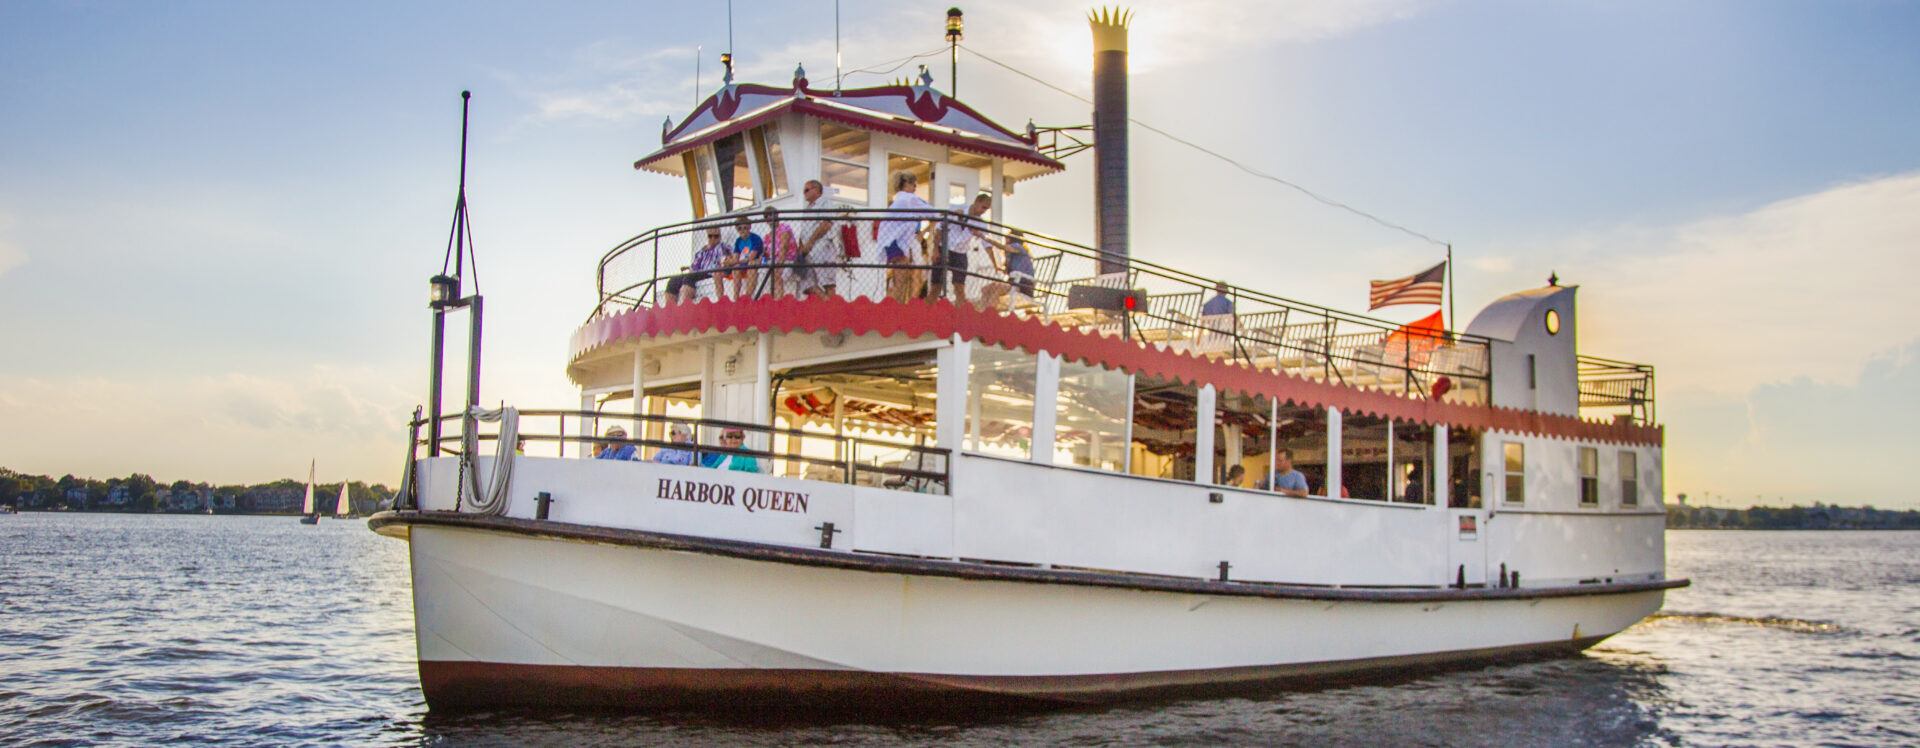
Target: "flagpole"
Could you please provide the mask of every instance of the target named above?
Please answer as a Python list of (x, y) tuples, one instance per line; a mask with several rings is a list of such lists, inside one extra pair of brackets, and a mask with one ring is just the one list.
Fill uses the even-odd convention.
[[(1454, 313), (1453, 295), (1454, 291), (1453, 270), (1453, 249), (1451, 243), (1446, 243), (1447, 253), (1447, 279), (1446, 283), (1448, 298), (1448, 316), (1457, 326), (1457, 318)], [(1448, 327), (1443, 324), (1443, 328)]]

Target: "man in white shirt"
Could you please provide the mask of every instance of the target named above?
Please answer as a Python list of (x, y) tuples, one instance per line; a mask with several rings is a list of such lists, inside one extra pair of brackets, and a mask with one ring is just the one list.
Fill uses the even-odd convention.
[[(840, 246), (835, 223), (824, 215), (811, 215), (796, 222), (802, 260), (806, 264), (813, 265), (812, 272), (816, 292), (826, 295), (833, 295), (846, 273), (844, 251)], [(804, 209), (808, 211), (824, 211), (833, 207), (825, 198), (823, 184), (818, 180), (808, 180), (803, 187)]]

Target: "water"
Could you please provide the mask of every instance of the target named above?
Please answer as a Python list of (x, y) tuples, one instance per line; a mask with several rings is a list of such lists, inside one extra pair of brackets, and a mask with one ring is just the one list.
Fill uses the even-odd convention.
[(1664, 613), (1576, 658), (1451, 672), (1360, 686), (1075, 710), (875, 724), (755, 722), (692, 715), (628, 716), (497, 713), (443, 716), (426, 713), (414, 671), (405, 543), (370, 534), (360, 521), (301, 526), (293, 518), (30, 514), (0, 518), (0, 743), (15, 745), (625, 745), (655, 743), (736, 745), (1281, 744), (1322, 745), (1920, 745), (1920, 533), (1758, 533), (1687, 531), (1669, 533), (1670, 571), (1696, 580), (1693, 588), (1671, 592)]

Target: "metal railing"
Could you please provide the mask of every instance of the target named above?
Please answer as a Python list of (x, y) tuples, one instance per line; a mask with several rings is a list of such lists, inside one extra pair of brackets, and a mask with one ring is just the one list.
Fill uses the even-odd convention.
[[(946, 494), (950, 483), (950, 450), (873, 438), (766, 426), (725, 420), (586, 411), (538, 409), (519, 411), (518, 454), (591, 459), (607, 448), (635, 447), (631, 460), (663, 462), (662, 452), (682, 452), (695, 466), (728, 468), (720, 457), (741, 457), (755, 460), (758, 473), (925, 493)], [(414, 443), (429, 455), (458, 454), (462, 438), (457, 425), (463, 418), (458, 414), (441, 417), (446, 428), (437, 449), (423, 437)], [(493, 444), (498, 440), (498, 424), (479, 424), (478, 443)], [(670, 433), (675, 424), (689, 427), (691, 441), (672, 442)], [(737, 430), (747, 437), (740, 445), (723, 444), (722, 435)], [(609, 425), (618, 425), (631, 436), (615, 438), (604, 435)], [(411, 425), (417, 429), (426, 420), (415, 420)]]
[[(598, 264), (596, 316), (685, 300), (833, 294), (844, 298), (945, 300), (1043, 320), (1088, 332), (1126, 337), (1148, 345), (1318, 379), (1464, 403), (1487, 402), (1491, 385), (1488, 339), (1459, 332), (1422, 330), (1234, 286), (1137, 259), (1127, 260), (1124, 273), (1101, 273), (1104, 252), (1060, 239), (950, 212), (840, 208), (737, 213), (654, 228), (615, 247)], [(724, 251), (702, 253), (709, 230), (717, 231), (722, 250), (732, 248), (742, 222), (765, 243), (766, 255), (746, 264), (714, 265)], [(877, 238), (882, 221), (915, 221), (903, 258), (890, 265)], [(799, 252), (806, 239), (821, 236), (812, 252)], [(949, 250), (949, 238), (966, 249)]]
[(1653, 366), (1580, 355), (1577, 360), (1579, 398), (1581, 407), (1591, 407), (1623, 409), (1625, 415), (1640, 423), (1647, 424), (1655, 423), (1655, 374)]

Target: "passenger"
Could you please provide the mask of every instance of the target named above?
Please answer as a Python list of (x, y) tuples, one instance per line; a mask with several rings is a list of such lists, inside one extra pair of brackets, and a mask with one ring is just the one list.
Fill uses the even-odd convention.
[[(812, 265), (813, 292), (822, 295), (834, 295), (846, 270), (846, 257), (833, 221), (820, 215), (793, 222), (797, 225), (795, 234), (799, 241), (799, 255), (805, 263)], [(808, 180), (803, 188), (804, 209), (810, 211), (824, 211), (833, 207), (825, 200), (823, 184), (818, 180)]]
[[(692, 466), (696, 464), (696, 458), (693, 452), (686, 449), (665, 448), (653, 457), (652, 462), (663, 464)], [(684, 424), (673, 424), (670, 428), (670, 439), (673, 443), (692, 445), (693, 441), (691, 428)]]
[(1018, 229), (1010, 230), (1008, 241), (1000, 247), (1005, 254), (1005, 269), (1012, 288), (1029, 302), (1033, 301), (1035, 287), (1034, 276), (1035, 270), (1031, 253), (1024, 241), (1024, 232)]
[(1230, 315), (1235, 313), (1234, 301), (1229, 297), (1229, 285), (1224, 281), (1217, 281), (1214, 287), (1216, 294), (1205, 302), (1200, 313), (1205, 316), (1224, 315)]
[(1245, 475), (1245, 469), (1243, 465), (1239, 464), (1233, 464), (1227, 470), (1222, 485), (1234, 487), (1244, 487)]
[(1270, 489), (1289, 496), (1307, 497), (1309, 489), (1305, 476), (1292, 467), (1292, 450), (1283, 448), (1274, 456), (1274, 470), (1267, 480), (1259, 481), (1256, 487), (1265, 490)]
[[(923, 258), (917, 239), (921, 231), (921, 221), (927, 214), (903, 213), (914, 210), (935, 211), (934, 207), (915, 193), (918, 185), (917, 177), (910, 172), (900, 172), (892, 179), (896, 194), (889, 206), (889, 211), (903, 211), (900, 215), (881, 222), (877, 243), (882, 247), (887, 264), (897, 266), (913, 265)], [(888, 270), (888, 296), (904, 303), (911, 296), (917, 272), (896, 266)]]
[[(750, 456), (720, 453), (705, 455), (703, 461), (705, 467), (727, 470), (750, 472), (760, 472), (759, 464), (756, 458)], [(722, 447), (732, 449), (742, 449), (744, 445), (744, 432), (737, 428), (728, 428), (723, 430), (720, 438)]]
[(690, 266), (685, 274), (670, 279), (668, 285), (668, 297), (679, 303), (689, 303), (699, 296), (698, 284), (712, 277), (712, 271), (721, 266), (727, 251), (722, 241), (720, 228), (716, 226), (706, 228), (707, 244), (694, 252)]
[[(1005, 266), (994, 250), (1004, 251), (1004, 246), (992, 238), (980, 218), (991, 209), (992, 199), (988, 193), (982, 192), (977, 195), (968, 210), (969, 224), (964, 249), (957, 266), (964, 270), (962, 284), (967, 300), (978, 306), (994, 306), (1005, 289), (1004, 285), (995, 279), (1005, 277)], [(994, 272), (987, 272), (990, 266)]]
[(636, 445), (621, 443), (628, 437), (623, 427), (616, 425), (608, 428), (604, 436), (605, 442), (603, 448), (596, 454), (596, 459), (607, 460), (638, 460)]
[(755, 292), (757, 273), (753, 268), (766, 262), (766, 245), (762, 238), (751, 231), (751, 219), (742, 215), (736, 224), (736, 237), (732, 250), (722, 264), (733, 269), (728, 275), (731, 296), (736, 299), (743, 298)]

